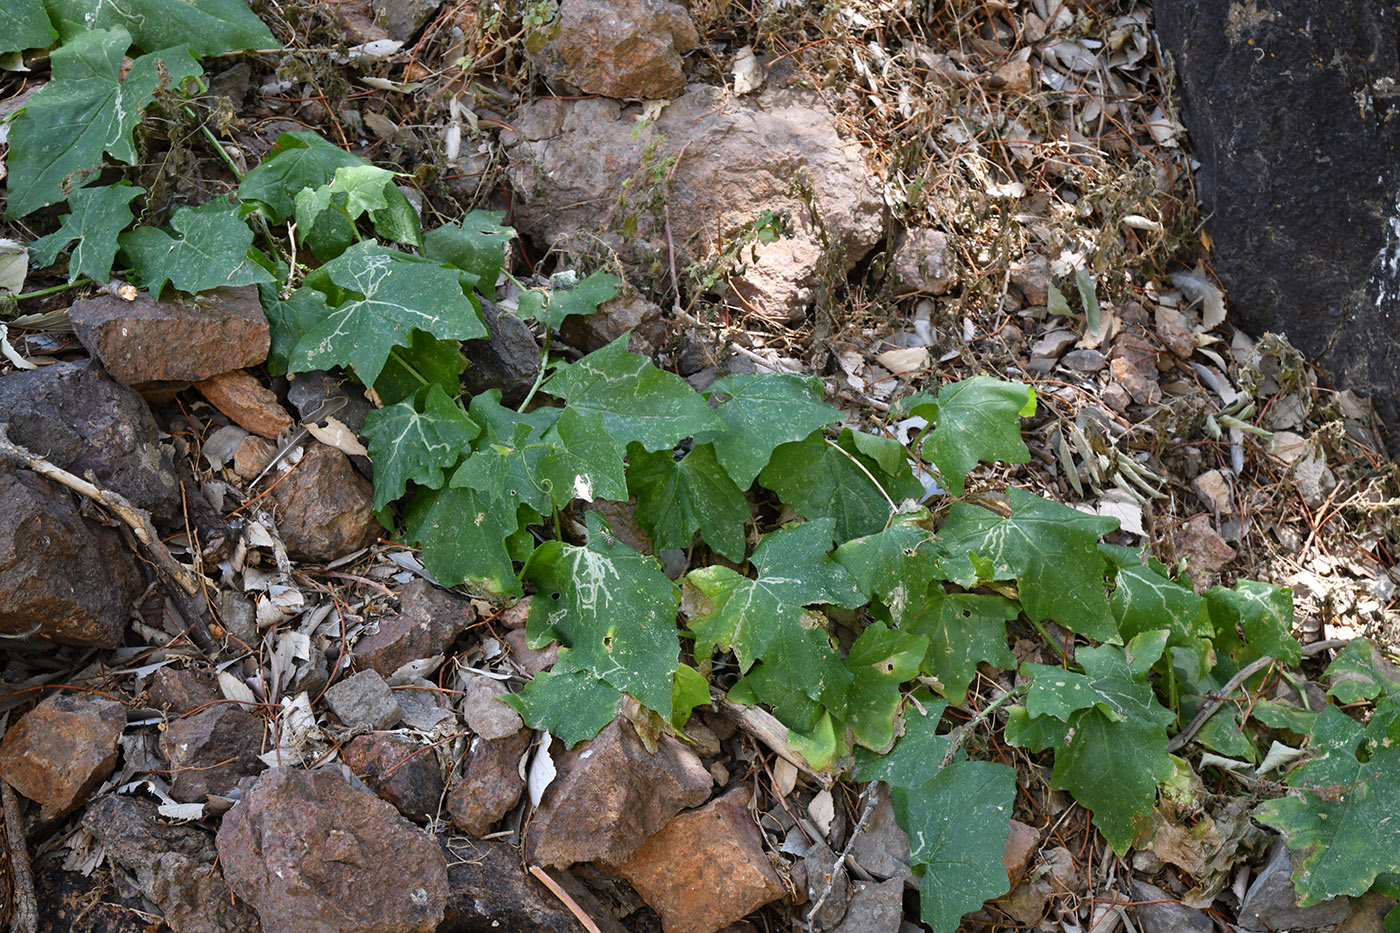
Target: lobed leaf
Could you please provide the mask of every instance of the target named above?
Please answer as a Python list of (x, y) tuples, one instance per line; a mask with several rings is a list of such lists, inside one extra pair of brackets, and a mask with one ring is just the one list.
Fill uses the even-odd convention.
[(729, 430), (714, 439), (716, 457), (739, 488), (746, 490), (769, 461), (774, 450), (782, 444), (802, 440), (815, 430), (840, 419), (840, 412), (822, 402), (822, 384), (816, 377), (791, 374), (735, 374), (717, 380), (706, 395), (713, 401), (718, 397), (725, 400), (716, 411)]
[(920, 446), (920, 455), (935, 465), (952, 495), (963, 495), (965, 476), (980, 462), (1029, 463), (1030, 454), (1021, 437), (1019, 419), (1034, 414), (1036, 406), (1034, 390), (1027, 385), (1007, 382), (984, 376), (975, 377), (946, 385), (935, 395), (920, 395), (906, 401), (901, 409), (935, 424)]
[(124, 0), (120, 3), (107, 0), (43, 0), (53, 20), (83, 25), (88, 29), (124, 28), (132, 35), (132, 42), (145, 51), (187, 45), (194, 54), (201, 56), (219, 55), (247, 49), (277, 49), (281, 46), (264, 23), (251, 11), (246, 0)]
[(118, 234), (134, 220), (129, 204), (134, 198), (145, 193), (145, 189), (123, 182), (114, 185), (76, 190), (67, 198), (71, 213), (62, 215), (59, 229), (31, 243), (30, 248), (35, 264), (41, 267), (52, 264), (60, 251), (75, 243), (69, 262), (68, 281), (72, 282), (84, 275), (103, 283), (110, 277), (112, 265), (118, 248)]
[(733, 561), (743, 561), (746, 550), (745, 527), (751, 513), (744, 494), (718, 463), (713, 444), (698, 445), (678, 461), (668, 450), (649, 454), (638, 444), (629, 448), (628, 490), (637, 497), (636, 518), (652, 537), (654, 549), (689, 548), (697, 530), (714, 551)]
[(439, 386), (433, 385), (426, 391), (421, 412), (411, 398), (382, 409), (372, 410), (366, 415), (362, 432), (369, 441), (368, 449), (375, 468), (375, 509), (380, 510), (403, 494), (409, 481), (431, 489), (441, 488), (444, 480), (444, 470), (455, 465), (462, 456), (470, 451), (470, 442), (481, 430)]
[(192, 294), (217, 288), (271, 283), (272, 277), (252, 256), (253, 232), (241, 217), (239, 207), (225, 196), (196, 207), (177, 207), (171, 216), (171, 225), (176, 233), (172, 235), (159, 228), (141, 226), (120, 235), (117, 240), (133, 269), (133, 280), (157, 297), (167, 282), (179, 290)]

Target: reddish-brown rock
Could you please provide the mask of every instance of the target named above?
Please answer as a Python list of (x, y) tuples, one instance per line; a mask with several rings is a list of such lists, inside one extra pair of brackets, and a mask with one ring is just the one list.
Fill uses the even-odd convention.
[(1182, 528), (1176, 539), (1177, 556), (1187, 558), (1191, 569), (1214, 574), (1220, 572), (1237, 554), (1214, 528), (1209, 517), (1202, 515), (1187, 522)]
[(383, 800), (352, 787), (335, 772), (277, 768), (242, 784), (243, 798), (225, 815), (217, 835), (218, 856), (230, 889), (256, 909), (266, 933), (432, 933), (442, 919), (448, 892), (446, 858), (437, 843)]
[(316, 441), (307, 441), (303, 456), (287, 476), (280, 477), (270, 496), (277, 506), (277, 526), (291, 558), (312, 561), (328, 561), (373, 543), (381, 528), (373, 514), (373, 486), (357, 472), (341, 451)]
[(626, 861), (643, 841), (682, 810), (706, 800), (713, 781), (700, 759), (677, 739), (662, 735), (655, 755), (647, 750), (629, 722), (619, 717), (593, 739), (564, 754), (556, 763), (559, 774), (536, 810), (525, 842), (529, 861), (555, 867), (596, 860), (615, 865)]
[(563, 80), (585, 92), (620, 99), (652, 100), (677, 97), (685, 87), (681, 55), (697, 46), (699, 37), (684, 5), (666, 0), (561, 0), (556, 20), (542, 28), (538, 33), (548, 38), (540, 52), (532, 56), (547, 76)]
[(463, 716), (470, 730), (485, 739), (498, 739), (513, 735), (524, 727), (524, 723), (518, 712), (501, 701), (511, 693), (502, 682), (484, 675), (467, 673), (464, 678), (462, 709)]
[(148, 694), (148, 706), (177, 717), (220, 702), (224, 699), (215, 677), (206, 671), (164, 667), (153, 674)]
[(346, 763), (378, 796), (390, 803), (403, 815), (417, 822), (423, 822), (437, 814), (444, 785), (441, 772), (432, 750), (403, 735), (388, 733), (373, 733), (359, 736), (346, 745), (343, 752)]
[(109, 648), (121, 646), (131, 604), (144, 588), (143, 575), (135, 559), (115, 530), (86, 521), (81, 515), (71, 494), (30, 471), (17, 471), (0, 462), (0, 606), (0, 635), (39, 635), (61, 643)]
[(230, 703), (221, 703), (197, 713), (170, 721), (161, 737), (161, 748), (172, 768), (170, 796), (181, 802), (198, 802), (213, 794), (227, 794), (242, 778), (260, 772), (265, 767), (258, 756), (272, 745), (264, 740), (264, 722), (240, 706)]
[(526, 632), (523, 628), (509, 629), (500, 639), (509, 647), (511, 660), (525, 673), (532, 676), (550, 668), (557, 661), (559, 646), (557, 642), (552, 642), (542, 650), (529, 647)]
[(482, 836), (518, 804), (526, 785), (520, 773), (520, 762), (531, 744), (532, 732), (522, 729), (513, 735), (493, 740), (478, 737), (473, 740), (461, 780), (449, 792), (447, 806), (453, 825), (474, 836)]
[(213, 376), (195, 383), (195, 387), (212, 405), (239, 425), (254, 434), (273, 439), (291, 431), (296, 423), (281, 405), (276, 396), (252, 375), (241, 369)]
[(409, 662), (444, 654), (446, 648), (459, 634), (476, 621), (478, 616), (467, 598), (438, 587), (423, 579), (414, 579), (399, 592), (400, 609), (397, 615), (377, 620), (377, 632), (362, 637), (355, 647), (356, 666), (372, 669), (387, 677)]
[(1027, 867), (1039, 844), (1041, 838), (1035, 828), (1018, 820), (1013, 819), (1009, 821), (1010, 827), (1003, 859), (1011, 887), (1015, 887), (1025, 874)]
[(749, 789), (741, 785), (696, 810), (680, 814), (649, 839), (617, 870), (661, 917), (665, 933), (712, 933), (786, 894), (786, 888), (767, 858), (761, 835), (748, 809)]
[(117, 701), (92, 694), (59, 694), (48, 696), (9, 728), (0, 744), (0, 777), (29, 799), (41, 804), (41, 820), (49, 821), (67, 814), (84, 801), (87, 795), (112, 773), (116, 763), (119, 741), (126, 724), (125, 708)]
[(195, 296), (156, 302), (143, 293), (131, 302), (107, 294), (73, 303), (69, 316), (80, 341), (117, 381), (127, 385), (155, 381), (201, 380), (220, 373), (260, 364), (266, 359), (270, 344), (268, 323), (261, 307), (256, 287), (218, 289)]
[(276, 445), (257, 435), (247, 435), (240, 441), (234, 452), (233, 468), (236, 475), (250, 482), (261, 474), (277, 451)]

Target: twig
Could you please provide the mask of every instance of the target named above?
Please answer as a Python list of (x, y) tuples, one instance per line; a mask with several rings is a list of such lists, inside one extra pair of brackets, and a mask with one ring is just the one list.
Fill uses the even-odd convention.
[(825, 788), (833, 783), (831, 776), (816, 770), (798, 754), (790, 749), (787, 742), (788, 729), (770, 713), (759, 708), (743, 707), (722, 696), (712, 695), (712, 706), (756, 738), (776, 754), (816, 780)]
[(5, 830), (5, 844), (9, 860), (14, 902), (14, 914), (9, 933), (34, 933), (37, 929), (37, 906), (31, 864), (24, 832), (19, 804), (14, 789), (5, 781), (0, 778), (0, 801), (2, 801)]
[(600, 929), (569, 894), (542, 869), (537, 866), (530, 866), (529, 872), (550, 890), (570, 911), (589, 933), (601, 933)]
[(135, 536), (148, 551), (159, 569), (165, 572), (191, 597), (201, 596), (203, 591), (200, 582), (192, 571), (175, 560), (156, 532), (146, 511), (135, 506), (123, 496), (115, 492), (102, 489), (12, 442), (8, 437), (8, 422), (0, 422), (0, 458), (53, 480), (111, 510), (130, 528)]
[(1257, 672), (1276, 662), (1272, 656), (1264, 656), (1249, 664), (1228, 681), (1224, 688), (1207, 698), (1187, 727), (1169, 741), (1167, 750), (1173, 754), (1184, 747), (1204, 725), (1207, 720), (1218, 710), (1235, 690)]
[(830, 895), (859, 835), (868, 824), (879, 802), (878, 782), (870, 781), (860, 795), (863, 802), (860, 816), (839, 856), (836, 860), (830, 873), (830, 877), (825, 886), (821, 895), (814, 903), (807, 916), (806, 923), (810, 930), (815, 917)]

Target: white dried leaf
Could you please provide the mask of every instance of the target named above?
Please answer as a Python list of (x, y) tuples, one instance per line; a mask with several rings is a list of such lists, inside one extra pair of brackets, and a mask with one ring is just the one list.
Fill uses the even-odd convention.
[(774, 789), (780, 797), (785, 798), (791, 793), (795, 786), (798, 774), (796, 766), (784, 758), (779, 757), (775, 760), (772, 771)]
[(1155, 232), (1161, 232), (1165, 229), (1161, 223), (1142, 216), (1137, 214), (1129, 214), (1124, 217), (1121, 222), (1125, 225), (1135, 229), (1145, 230)]
[(201, 803), (173, 803), (158, 805), (158, 815), (168, 819), (189, 821), (198, 820), (204, 818), (205, 805)]
[(1262, 775), (1292, 762), (1303, 754), (1300, 749), (1291, 747), (1274, 740), (1264, 760), (1257, 768), (1257, 774)]
[(532, 806), (538, 807), (544, 793), (558, 774), (549, 751), (552, 739), (549, 733), (544, 732), (530, 762), (527, 775), (527, 789)]
[(201, 452), (214, 470), (221, 470), (227, 463), (232, 461), (237, 448), (250, 432), (236, 425), (225, 425), (213, 431), (201, 446)]
[(326, 418), (325, 426), (310, 424), (305, 425), (308, 432), (319, 441), (340, 450), (347, 455), (356, 456), (368, 456), (368, 452), (360, 442), (354, 431), (334, 417)]
[(807, 810), (815, 826), (824, 837), (829, 835), (835, 812), (834, 803), (830, 789), (823, 789), (809, 803)]
[(989, 197), (1018, 199), (1025, 196), (1027, 190), (1024, 183), (1018, 181), (1005, 184), (989, 184), (983, 189)]
[(1147, 536), (1143, 524), (1142, 506), (1123, 490), (1113, 489), (1105, 492), (1098, 505), (1097, 513), (1101, 516), (1119, 519), (1121, 530), (1139, 536)]
[(257, 700), (252, 691), (243, 680), (228, 671), (221, 671), (218, 675), (218, 681), (221, 692), (225, 698), (239, 703), (256, 704)]
[(0, 291), (16, 294), (22, 291), (27, 276), (28, 248), (20, 241), (8, 238), (0, 238)]
[(0, 353), (19, 369), (29, 370), (36, 369), (38, 365), (25, 358), (13, 347), (8, 338), (8, 328), (4, 323), (0, 323)]
[(1148, 118), (1146, 124), (1146, 128), (1159, 146), (1174, 148), (1178, 146), (1177, 137), (1185, 132), (1183, 125), (1169, 118), (1162, 107), (1158, 106)]
[(1206, 276), (1202, 265), (1198, 264), (1195, 270), (1173, 273), (1170, 277), (1172, 284), (1181, 291), (1189, 301), (1202, 303), (1202, 330), (1211, 330), (1225, 321), (1226, 311), (1223, 292)]
[(342, 65), (354, 62), (359, 63), (371, 63), (385, 60), (399, 51), (405, 45), (401, 40), (381, 39), (350, 47), (345, 53), (332, 56), (335, 62)]
[(761, 88), (766, 76), (762, 65), (755, 56), (752, 46), (744, 46), (737, 52), (732, 69), (732, 73), (734, 80), (734, 91), (736, 95), (745, 95)]
[(462, 134), (462, 130), (460, 122), (454, 119), (447, 124), (444, 133), (444, 158), (450, 162), (455, 161), (460, 154)]
[(876, 358), (879, 363), (893, 374), (900, 375), (918, 372), (926, 368), (929, 364), (930, 355), (926, 346), (893, 349), (880, 353)]
[(422, 83), (416, 82), (398, 82), (386, 78), (370, 76), (360, 76), (360, 82), (375, 89), (405, 93), (411, 93), (422, 88)]
[(671, 101), (664, 99), (658, 100), (651, 100), (642, 102), (641, 106), (641, 110), (638, 121), (648, 123), (654, 122), (661, 117), (661, 114)]

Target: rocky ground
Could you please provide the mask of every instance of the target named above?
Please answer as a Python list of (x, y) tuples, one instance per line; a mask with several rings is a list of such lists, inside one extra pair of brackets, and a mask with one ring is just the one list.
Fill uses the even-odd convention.
[[(814, 372), (851, 423), (889, 428), (891, 404), (915, 390), (983, 372), (1033, 384), (1041, 406), (1023, 426), (1033, 462), (973, 474), (971, 492), (1011, 483), (1122, 521), (1119, 539), (1189, 563), (1200, 586), (1247, 576), (1293, 587), (1302, 642), (1365, 636), (1394, 647), (1398, 480), (1366, 401), (1329, 388), (1283, 338), (1234, 331), (1192, 202), (1190, 154), (1144, 2), (1023, 2), (611, 3), (640, 25), (625, 49), (580, 0), (545, 43), (526, 41), (545, 4), (351, 2), (323, 6), (255, 5), (287, 49), (217, 62), (198, 116), (218, 128), (234, 164), (252, 166), (281, 132), (309, 128), (405, 175), (426, 227), (476, 206), (502, 210), (523, 236), (510, 261), (518, 279), (605, 268), (626, 280), (626, 293), (552, 338), (554, 353), (584, 354), (632, 330), (631, 346), (701, 388), (727, 372)], [(252, 288), (159, 302), (119, 284), (33, 296), (4, 311), (13, 350), (0, 369), (0, 678), (0, 779), (8, 844), (0, 866), (0, 921), (36, 907), (39, 930), (438, 930), (900, 931), (918, 927), (908, 846), (887, 800), (800, 770), (764, 743), (762, 718), (719, 704), (651, 750), (623, 718), (574, 751), (548, 747), (497, 699), (555, 661), (524, 643), (525, 608), (435, 586), (419, 561), (375, 520), (370, 465), (357, 432), (372, 401), (336, 374), (268, 377), (269, 326)], [(1238, 840), (1162, 839), (1122, 862), (1106, 856), (1084, 816), (1024, 754), (1016, 820), (1005, 858), (1013, 892), (965, 920), (966, 930), (1115, 928), (1127, 917), (1143, 931), (1301, 928), (1378, 929), (1379, 898), (1295, 908), (1286, 854), (1247, 821), (1218, 819)], [(187, 125), (150, 140), (140, 179), (167, 204), (202, 201), (233, 188), (234, 176)], [(519, 401), (536, 381), (543, 337), (507, 313), (472, 353), (468, 379)], [(45, 80), (43, 56), (0, 79), (8, 99)], [(5, 234), (28, 243), (57, 223), (41, 212)], [(378, 42), (390, 51), (340, 62), (328, 52)], [(31, 272), (30, 294), (63, 280), (53, 269)], [(791, 233), (767, 243), (764, 223)]]

